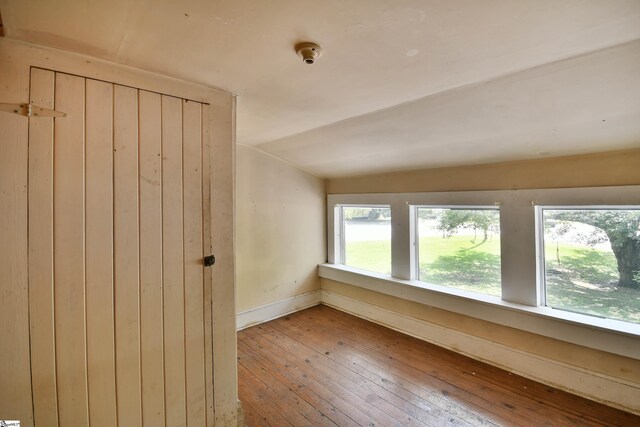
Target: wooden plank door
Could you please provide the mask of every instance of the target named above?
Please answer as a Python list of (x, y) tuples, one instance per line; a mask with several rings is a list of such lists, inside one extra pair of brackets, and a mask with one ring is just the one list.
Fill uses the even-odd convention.
[(31, 118), (29, 128), (29, 261), (29, 314), (34, 421), (36, 426), (212, 426), (213, 391), (211, 372), (212, 355), (210, 281), (206, 281), (202, 257), (210, 252), (208, 138), (209, 105), (138, 89), (47, 70), (31, 68), (30, 100), (35, 104), (67, 113), (67, 118)]

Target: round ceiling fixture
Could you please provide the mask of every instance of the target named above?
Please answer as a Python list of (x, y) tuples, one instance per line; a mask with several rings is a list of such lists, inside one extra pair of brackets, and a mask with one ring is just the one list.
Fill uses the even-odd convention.
[(315, 63), (322, 53), (322, 47), (315, 43), (307, 42), (303, 42), (305, 43), (300, 43), (295, 46), (295, 49), (298, 55), (302, 58), (304, 63), (310, 65)]

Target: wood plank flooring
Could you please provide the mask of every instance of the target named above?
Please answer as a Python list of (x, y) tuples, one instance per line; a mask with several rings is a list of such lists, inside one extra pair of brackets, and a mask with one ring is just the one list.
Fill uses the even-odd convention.
[(640, 417), (549, 387), (325, 306), (318, 306), (238, 332), (238, 358), (239, 390), (247, 426), (409, 426), (640, 426)]

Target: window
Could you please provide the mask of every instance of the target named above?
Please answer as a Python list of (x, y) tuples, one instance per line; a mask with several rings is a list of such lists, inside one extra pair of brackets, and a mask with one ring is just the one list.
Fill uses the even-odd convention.
[(389, 275), (391, 274), (391, 214), (389, 206), (342, 206), (341, 209), (343, 238), (341, 242), (342, 258), (342, 263), (348, 266)]
[(640, 207), (626, 208), (563, 208), (540, 208), (544, 243), (544, 280), (546, 305), (553, 308), (636, 323), (640, 323)]
[(640, 337), (640, 184), (630, 186), (408, 193), (328, 194), (327, 199), (327, 263), (319, 267), (321, 277), (422, 304), (624, 356), (638, 357), (638, 350), (629, 342)]
[(501, 297), (500, 222), (500, 214), (497, 208), (416, 207), (416, 252), (417, 279), (423, 282), (466, 290)]

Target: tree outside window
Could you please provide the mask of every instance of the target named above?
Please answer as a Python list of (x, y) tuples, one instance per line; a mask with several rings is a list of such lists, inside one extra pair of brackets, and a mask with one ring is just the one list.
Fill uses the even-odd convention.
[(544, 242), (545, 254), (545, 280), (547, 305), (551, 307), (604, 317), (640, 323), (640, 209), (543, 209)]

